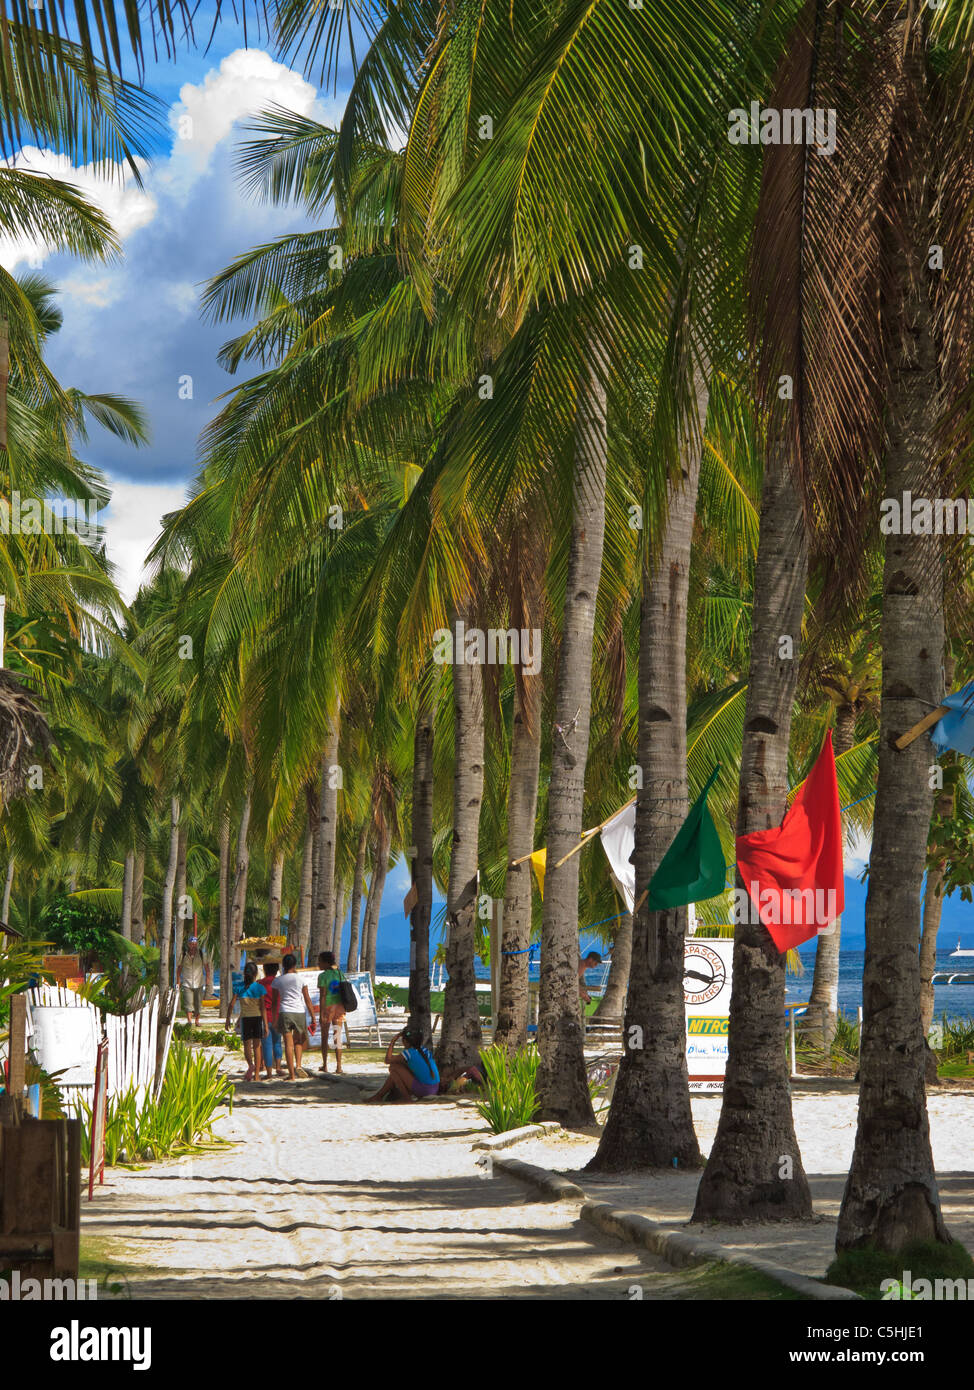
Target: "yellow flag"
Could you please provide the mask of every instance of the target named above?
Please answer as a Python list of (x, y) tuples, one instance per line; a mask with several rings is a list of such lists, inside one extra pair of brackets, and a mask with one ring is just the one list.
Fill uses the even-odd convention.
[(536, 877), (540, 895), (543, 898), (545, 873), (546, 869), (546, 849), (544, 848), (532, 853), (531, 858), (531, 863)]

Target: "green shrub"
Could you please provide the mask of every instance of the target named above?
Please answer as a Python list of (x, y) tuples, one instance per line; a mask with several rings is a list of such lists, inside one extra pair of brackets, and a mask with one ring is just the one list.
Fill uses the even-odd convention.
[[(213, 1139), (212, 1130), (216, 1111), (225, 1104), (232, 1108), (234, 1085), (219, 1071), (217, 1062), (175, 1041), (171, 1046), (165, 1075), (158, 1099), (148, 1099), (139, 1111), (137, 1089), (133, 1086), (122, 1096), (108, 1099), (105, 1140), (106, 1167), (174, 1156), (225, 1142)], [(82, 1105), (82, 1160), (87, 1165), (90, 1157), (91, 1109)]]
[(969, 1051), (974, 1051), (974, 1017), (950, 1020), (944, 1012), (941, 1023), (942, 1037), (938, 1050), (942, 1060), (962, 1060), (966, 1062), (966, 1056)]
[(239, 1052), (242, 1048), (242, 1040), (238, 1034), (230, 1030), (198, 1028), (188, 1023), (175, 1023), (172, 1036), (184, 1043), (193, 1043), (205, 1047), (220, 1047)]
[(852, 1289), (866, 1299), (880, 1299), (884, 1297), (880, 1287), (885, 1279), (893, 1279), (901, 1283), (905, 1271), (910, 1270), (912, 1283), (922, 1278), (933, 1282), (937, 1279), (974, 1279), (974, 1259), (960, 1242), (955, 1241), (946, 1245), (934, 1242), (915, 1242), (895, 1254), (871, 1249), (854, 1250), (839, 1254), (829, 1267), (825, 1276), (826, 1283)]
[(500, 1133), (529, 1124), (539, 1109), (539, 1102), (536, 1095), (536, 1084), (539, 1056), (535, 1048), (524, 1048), (509, 1054), (504, 1048), (492, 1046), (481, 1051), (481, 1064), (487, 1087), (486, 1098), (476, 1104), (477, 1111), (487, 1122), (494, 1133)]

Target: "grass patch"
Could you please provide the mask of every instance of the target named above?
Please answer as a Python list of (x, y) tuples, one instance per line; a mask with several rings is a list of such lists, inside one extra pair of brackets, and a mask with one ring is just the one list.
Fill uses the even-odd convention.
[(758, 1271), (734, 1264), (718, 1262), (681, 1270), (681, 1275), (688, 1280), (688, 1289), (684, 1296), (689, 1299), (711, 1300), (804, 1301), (799, 1294)]
[[(375, 986), (374, 992), (377, 1003), (383, 998), (396, 1006), (408, 1007), (408, 988), (381, 983)], [(477, 993), (478, 1010), (481, 1016), (490, 1016), (490, 994), (484, 990)], [(444, 991), (431, 992), (430, 999), (431, 1014), (442, 1013), (444, 1008)], [(354, 1027), (354, 1019), (351, 1015), (349, 1019), (350, 1026)]]
[(955, 1241), (948, 1245), (931, 1242), (916, 1242), (893, 1254), (872, 1249), (855, 1250), (838, 1255), (826, 1272), (824, 1282), (854, 1290), (866, 1299), (879, 1300), (884, 1297), (881, 1287), (884, 1280), (892, 1279), (901, 1282), (905, 1272), (910, 1271), (912, 1283), (922, 1278), (933, 1282), (938, 1279), (974, 1279), (974, 1259), (961, 1243)]

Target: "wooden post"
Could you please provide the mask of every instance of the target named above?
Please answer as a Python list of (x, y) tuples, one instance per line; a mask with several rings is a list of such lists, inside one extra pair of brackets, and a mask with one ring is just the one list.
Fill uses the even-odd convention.
[(8, 1089), (10, 1095), (19, 1101), (23, 1096), (26, 1084), (26, 1036), (27, 998), (24, 992), (10, 996), (9, 1058)]

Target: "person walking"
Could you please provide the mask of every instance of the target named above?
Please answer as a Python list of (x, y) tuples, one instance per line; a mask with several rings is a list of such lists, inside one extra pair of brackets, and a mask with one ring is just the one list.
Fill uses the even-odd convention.
[(346, 1012), (341, 996), (340, 985), (344, 977), (341, 970), (337, 966), (334, 954), (330, 952), (321, 952), (318, 958), (320, 972), (317, 982), (319, 994), (319, 1018), (321, 1034), (322, 1064), (319, 1071), (327, 1074), (327, 1065), (329, 1046), (329, 1030), (334, 1027), (334, 1046), (336, 1057), (336, 1075), (343, 1074), (342, 1057), (342, 1033)]
[(282, 1065), (283, 1049), (283, 1040), (278, 1026), (278, 995), (273, 992), (273, 982), (279, 971), (279, 962), (273, 961), (264, 964), (262, 985), (265, 991), (265, 1016), (266, 1030), (262, 1040), (262, 1053), (266, 1075), (270, 1078), (272, 1064), (277, 1076), (284, 1076), (284, 1070)]
[[(249, 960), (244, 967), (242, 987), (233, 991), (227, 1013), (226, 1028), (230, 1029), (234, 1004), (239, 998), (241, 1007), (241, 1031), (245, 1057), (248, 1067), (244, 1080), (261, 1080), (261, 1046), (266, 1025), (264, 1020), (265, 996), (263, 984), (257, 981), (257, 964)], [(269, 1068), (267, 1074), (269, 1080), (270, 1074)]]
[(198, 939), (195, 935), (188, 938), (187, 947), (180, 962), (179, 977), (183, 1005), (188, 1023), (200, 1027), (203, 990), (206, 979), (206, 965), (199, 947)]
[[(294, 954), (289, 953), (283, 957), (283, 973), (274, 978), (271, 989), (277, 996), (277, 1026), (283, 1036), (286, 1061), (290, 1080), (307, 1079), (308, 1074), (301, 1065), (303, 1052), (308, 1043), (308, 1032), (315, 1032), (314, 1010), (307, 986), (302, 984), (296, 973), (297, 960)], [(310, 1026), (306, 1026), (306, 1009), (311, 1018)]]

